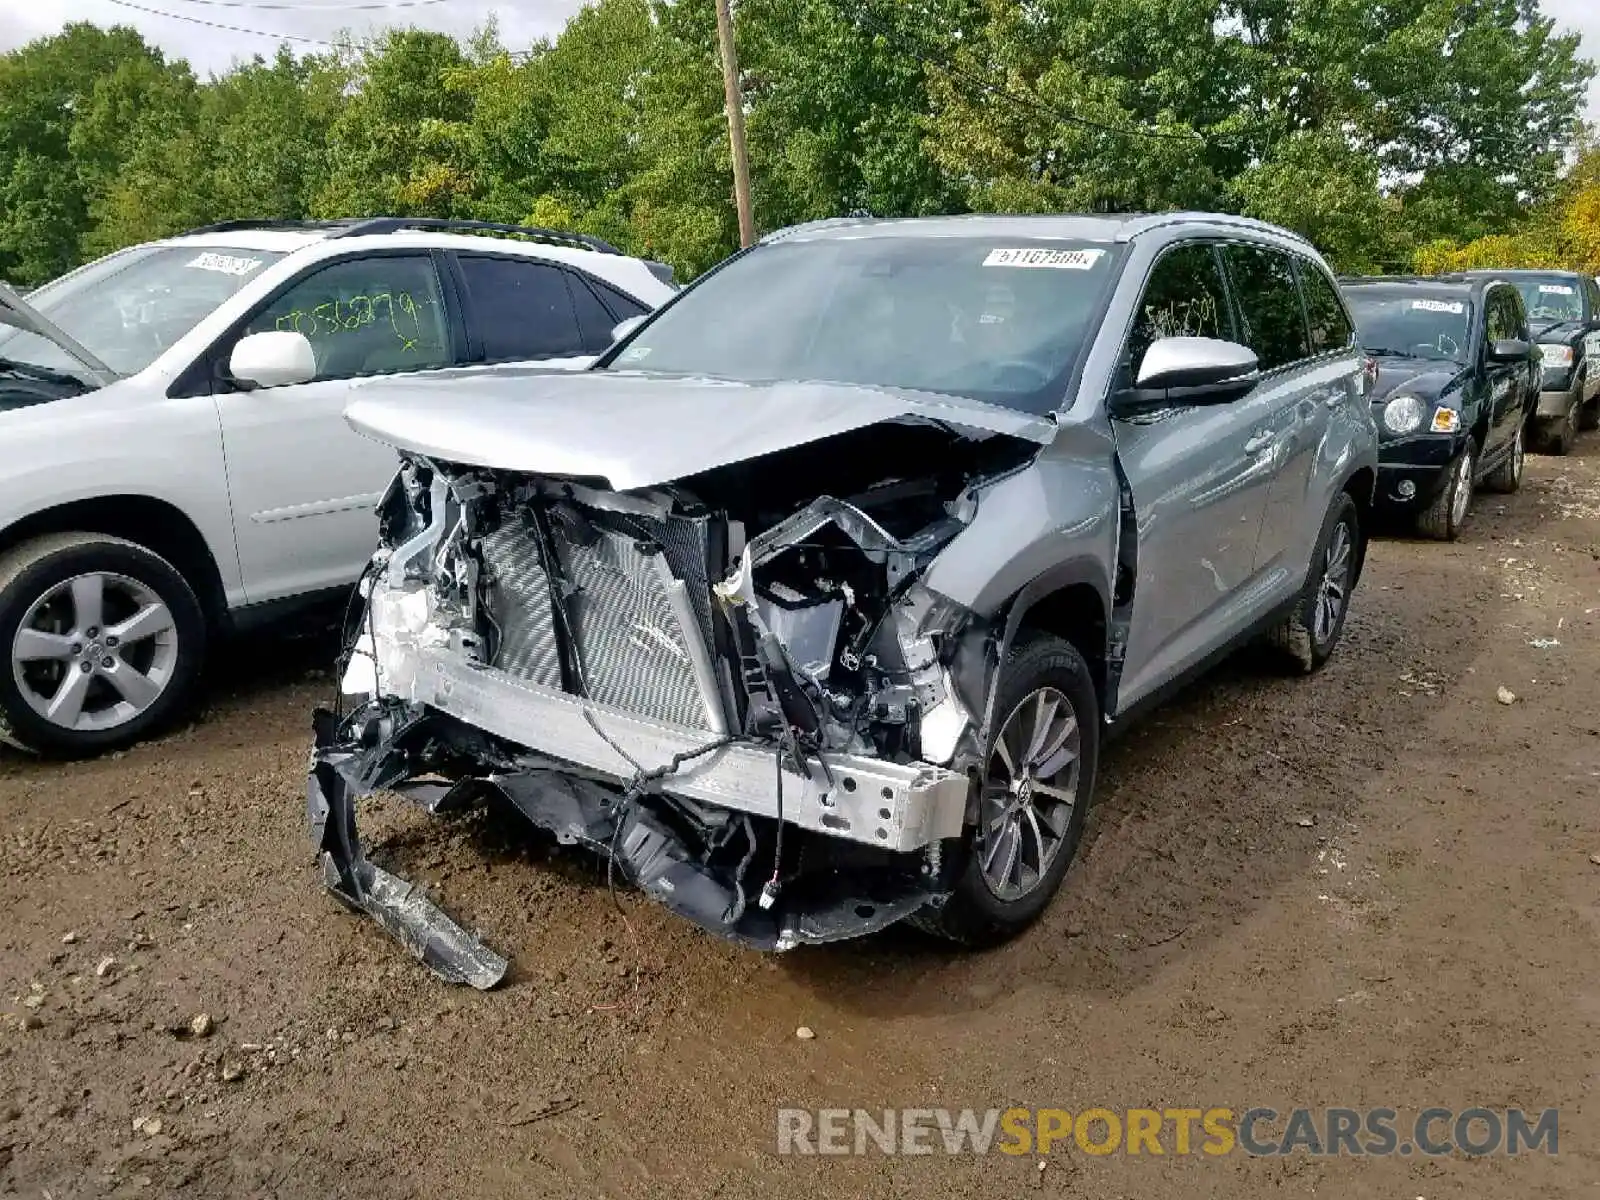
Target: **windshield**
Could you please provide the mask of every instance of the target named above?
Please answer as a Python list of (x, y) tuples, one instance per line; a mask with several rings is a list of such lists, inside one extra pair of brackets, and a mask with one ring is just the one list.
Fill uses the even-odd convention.
[(760, 247), (693, 287), (638, 334), (610, 364), (618, 369), (712, 377), (743, 382), (821, 381), (946, 392), (1041, 414), (1061, 405), (1065, 383), (1089, 339), (1114, 273), (1121, 248), (1080, 242), (869, 236), (779, 243)]
[[(70, 334), (120, 375), (132, 374), (142, 370), (282, 253), (220, 247), (148, 246), (103, 258), (76, 274), (39, 288), (27, 297), (27, 303)], [(47, 338), (0, 325), (0, 358), (80, 373), (83, 366)]]
[(1582, 288), (1577, 282), (1559, 277), (1535, 278), (1517, 279), (1516, 285), (1523, 298), (1530, 321), (1539, 323), (1577, 321), (1584, 319)]
[(1388, 354), (1454, 361), (1464, 360), (1472, 318), (1472, 306), (1465, 298), (1443, 294), (1426, 296), (1415, 293), (1354, 287), (1345, 290), (1364, 346), (1372, 354)]

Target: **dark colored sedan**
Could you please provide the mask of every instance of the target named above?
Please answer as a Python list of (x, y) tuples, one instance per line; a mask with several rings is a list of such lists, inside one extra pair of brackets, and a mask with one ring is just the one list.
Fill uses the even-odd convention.
[(1414, 519), (1421, 532), (1448, 541), (1458, 537), (1477, 485), (1501, 492), (1516, 491), (1522, 478), (1527, 423), (1539, 396), (1540, 356), (1529, 335), (1526, 312), (1517, 288), (1505, 282), (1457, 275), (1427, 278), (1389, 277), (1346, 279), (1341, 282), (1364, 347), (1377, 364), (1378, 378), (1371, 397), (1380, 434), (1379, 505)]

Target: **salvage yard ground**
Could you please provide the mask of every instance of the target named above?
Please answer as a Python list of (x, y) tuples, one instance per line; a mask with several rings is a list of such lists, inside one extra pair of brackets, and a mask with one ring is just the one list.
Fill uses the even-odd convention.
[[(447, 987), (319, 889), (302, 813), (309, 708), (328, 693), (327, 646), (315, 639), (233, 647), (218, 665), (205, 719), (163, 741), (96, 762), (67, 766), (0, 760), (0, 1196), (634, 1197), (1135, 1196), (1529, 1197), (1589, 1193), (1600, 1181), (1600, 1125), (1590, 1108), (1600, 1007), (1600, 553), (1600, 443), (1589, 439), (1575, 459), (1532, 458), (1521, 495), (1484, 496), (1460, 544), (1379, 541), (1334, 662), (1311, 682), (1283, 679), (1244, 657), (1201, 682), (1109, 750), (1084, 852), (1042, 924), (1002, 951), (964, 958), (909, 932), (769, 959), (723, 945), (626, 892), (613, 901), (593, 860), (545, 845), (500, 811), (439, 822), (387, 801), (364, 824), (378, 860), (441, 890), (447, 908), (513, 959), (508, 985), (487, 995)], [(1560, 1107), (1560, 1155), (1345, 1160), (1049, 1156), (778, 1158), (777, 1107), (1142, 1107)]]

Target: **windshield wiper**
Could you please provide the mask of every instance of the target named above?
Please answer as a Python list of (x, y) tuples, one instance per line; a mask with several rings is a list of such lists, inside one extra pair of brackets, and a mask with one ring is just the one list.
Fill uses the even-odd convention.
[(78, 386), (83, 387), (88, 386), (85, 380), (78, 375), (38, 365), (0, 357), (0, 372), (7, 372), (43, 382)]
[(1402, 358), (1413, 357), (1409, 353), (1387, 348), (1381, 348), (1367, 347), (1366, 352), (1369, 356), (1376, 357), (1393, 357)]

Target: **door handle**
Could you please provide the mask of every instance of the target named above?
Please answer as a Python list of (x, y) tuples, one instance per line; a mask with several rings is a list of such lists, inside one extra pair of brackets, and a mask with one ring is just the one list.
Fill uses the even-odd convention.
[(1324, 399), (1324, 403), (1327, 408), (1331, 410), (1340, 408), (1344, 403), (1346, 398), (1343, 392), (1336, 390), (1325, 395)]
[(1256, 454), (1270, 447), (1275, 440), (1274, 435), (1270, 432), (1263, 432), (1254, 435), (1245, 442), (1244, 449), (1247, 454)]

